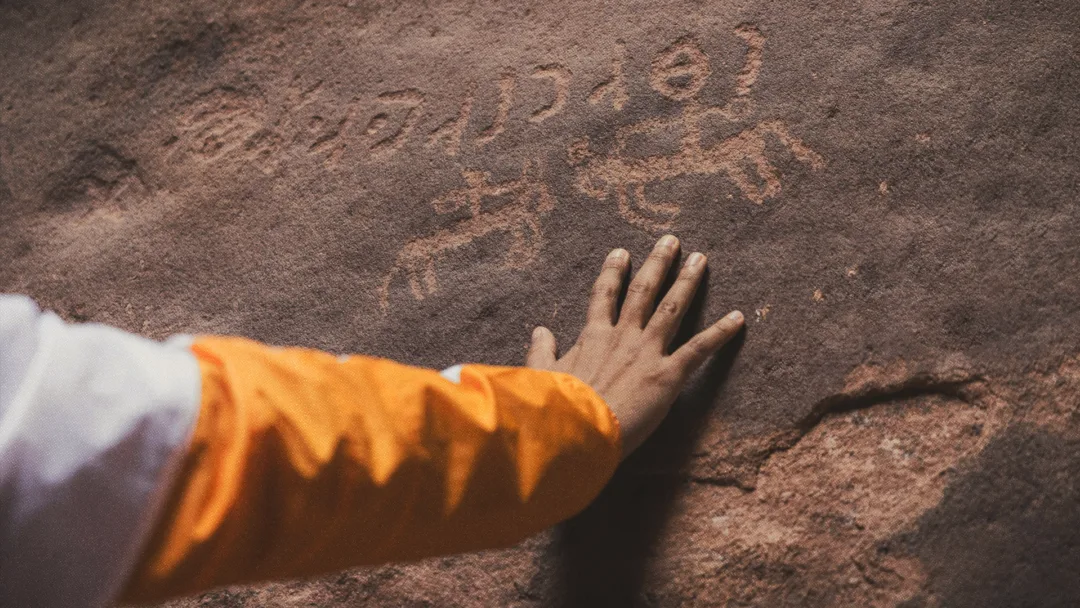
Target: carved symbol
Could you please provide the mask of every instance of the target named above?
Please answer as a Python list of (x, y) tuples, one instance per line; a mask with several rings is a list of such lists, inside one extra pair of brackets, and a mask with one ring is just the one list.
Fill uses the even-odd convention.
[[(506, 232), (511, 241), (504, 263), (505, 268), (517, 269), (524, 268), (534, 261), (543, 245), (543, 236), (540, 224), (540, 218), (554, 209), (556, 200), (542, 180), (541, 170), (526, 163), (519, 178), (506, 182), (492, 184), (490, 173), (466, 170), (462, 172), (467, 186), (450, 192), (431, 203), (438, 213), (448, 213), (468, 208), (469, 216), (450, 227), (438, 230), (432, 235), (409, 241), (402, 249), (380, 288), (380, 303), (384, 312), (388, 309), (390, 287), (397, 275), (404, 274), (414, 297), (419, 300), (438, 289), (435, 265), (439, 257), (469, 244), (477, 239), (496, 232)], [(495, 209), (486, 211), (481, 206), (486, 198), (512, 196), (511, 202)]]
[[(424, 101), (424, 95), (415, 89), (405, 89), (403, 90), (383, 93), (378, 96), (377, 100), (387, 105), (405, 108), (405, 113), (396, 131), (374, 143), (370, 148), (373, 155), (384, 156), (395, 153), (402, 147), (416, 124), (418, 116), (418, 109)], [(366, 132), (370, 136), (376, 136), (389, 124), (390, 116), (387, 112), (380, 112), (370, 119)]]
[[(767, 157), (766, 136), (771, 135), (791, 150), (797, 159), (816, 169), (825, 165), (822, 158), (789, 132), (780, 121), (761, 122), (709, 148), (701, 146), (705, 118), (716, 116), (733, 123), (747, 118), (753, 111), (750, 95), (760, 70), (765, 37), (754, 26), (741, 26), (735, 33), (747, 43), (746, 63), (737, 78), (736, 96), (725, 106), (706, 106), (697, 97), (710, 73), (708, 58), (691, 38), (680, 39), (659, 55), (653, 63), (649, 84), (661, 95), (684, 103), (681, 112), (673, 118), (652, 118), (625, 126), (616, 132), (614, 150), (607, 157), (595, 158), (589, 149), (587, 137), (575, 142), (568, 151), (570, 162), (579, 167), (574, 178), (579, 190), (601, 201), (615, 193), (619, 212), (630, 223), (649, 231), (669, 230), (680, 209), (675, 203), (650, 203), (646, 197), (645, 185), (688, 175), (726, 174), (747, 198), (758, 205), (777, 195), (781, 188), (778, 173)], [(680, 149), (673, 154), (636, 158), (624, 155), (627, 140), (633, 135), (646, 134), (674, 126), (681, 132)], [(759, 186), (746, 170), (751, 164), (762, 182)]]
[(650, 84), (657, 92), (673, 100), (682, 101), (694, 98), (701, 90), (711, 72), (708, 58), (691, 37), (685, 37), (678, 40), (658, 55), (653, 61), (650, 76)]
[(349, 102), (342, 118), (330, 129), (320, 133), (308, 147), (308, 153), (314, 155), (325, 153), (324, 166), (328, 169), (336, 169), (347, 148), (347, 142), (342, 136), (356, 120), (359, 111), (360, 101), (357, 97)]
[(551, 103), (537, 110), (528, 118), (531, 123), (540, 123), (557, 114), (565, 107), (569, 94), (569, 89), (572, 76), (570, 70), (559, 64), (552, 64), (543, 66), (537, 66), (529, 77), (536, 79), (552, 79), (555, 90), (555, 96)]
[(184, 130), (190, 152), (207, 160), (214, 160), (237, 149), (250, 149), (256, 143), (264, 121), (263, 100), (226, 87), (210, 90), (196, 99), (180, 122), (180, 127)]
[(763, 60), (763, 50), (765, 38), (758, 28), (752, 25), (744, 24), (735, 29), (735, 35), (743, 39), (747, 46), (747, 51), (744, 66), (737, 78), (736, 95), (740, 97), (746, 97), (750, 95), (759, 75)]
[(592, 90), (587, 99), (591, 105), (600, 105), (606, 98), (610, 97), (612, 106), (616, 111), (620, 111), (630, 99), (625, 82), (623, 71), (625, 48), (620, 43), (618, 56), (612, 61), (612, 74), (611, 78), (599, 84)]
[(457, 116), (446, 121), (429, 134), (427, 146), (432, 147), (442, 143), (447, 156), (456, 156), (460, 149), (462, 139), (472, 111), (474, 86), (470, 84), (470, 89), (461, 105)]
[(511, 107), (515, 85), (515, 74), (510, 70), (501, 75), (498, 83), (499, 93), (499, 100), (496, 115), (492, 123), (477, 136), (476, 143), (481, 147), (492, 141), (504, 131)]

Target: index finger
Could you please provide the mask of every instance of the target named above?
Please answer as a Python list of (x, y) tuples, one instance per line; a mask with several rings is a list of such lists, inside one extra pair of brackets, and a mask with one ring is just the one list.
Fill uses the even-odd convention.
[(676, 365), (679, 371), (679, 376), (684, 379), (696, 370), (706, 359), (717, 351), (735, 336), (744, 325), (744, 318), (741, 312), (734, 311), (694, 336), (686, 343), (669, 356), (669, 360)]

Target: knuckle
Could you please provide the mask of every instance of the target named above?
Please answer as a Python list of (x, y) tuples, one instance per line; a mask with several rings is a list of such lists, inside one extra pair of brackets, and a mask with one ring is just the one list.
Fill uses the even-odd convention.
[(677, 387), (683, 383), (684, 383), (691, 370), (691, 367), (680, 364), (674, 364), (666, 367), (666, 381), (670, 387)]
[(673, 317), (677, 316), (680, 312), (681, 308), (678, 302), (669, 300), (663, 300), (656, 309), (656, 314)]
[(608, 328), (595, 323), (589, 323), (583, 328), (579, 338), (579, 343), (595, 342), (600, 339)]
[(590, 294), (595, 298), (614, 299), (618, 294), (618, 287), (610, 282), (597, 282), (593, 287)]
[(647, 373), (647, 378), (650, 383), (654, 385), (666, 388), (677, 382), (677, 377), (669, 367), (662, 365), (655, 365)]
[(690, 339), (684, 346), (691, 358), (695, 360), (702, 358), (707, 354), (708, 350), (704, 339), (700, 334)]
[(693, 285), (698, 281), (698, 277), (694, 273), (693, 271), (682, 271), (676, 281), (676, 285), (685, 286), (688, 288)]
[(658, 262), (662, 262), (666, 263), (672, 256), (672, 252), (662, 249), (655, 249), (648, 254), (647, 259), (652, 260)]
[(652, 293), (654, 290), (654, 285), (650, 280), (633, 281), (628, 288), (628, 293), (636, 295), (646, 295)]

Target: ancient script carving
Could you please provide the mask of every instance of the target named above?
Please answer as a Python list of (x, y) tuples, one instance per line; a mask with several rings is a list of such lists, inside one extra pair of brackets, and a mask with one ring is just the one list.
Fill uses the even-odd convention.
[(475, 85), (470, 85), (470, 91), (460, 106), (457, 116), (447, 120), (429, 134), (427, 145), (431, 147), (442, 143), (447, 156), (456, 156), (460, 149), (463, 136), (471, 114), (473, 102)]
[(551, 79), (554, 85), (555, 94), (552, 102), (535, 111), (529, 118), (529, 122), (540, 123), (559, 113), (565, 106), (569, 97), (569, 91), (572, 75), (568, 69), (558, 64), (552, 64), (544, 66), (537, 66), (529, 77), (536, 79)]
[(513, 71), (505, 71), (498, 80), (499, 100), (495, 118), (492, 123), (479, 134), (476, 139), (477, 145), (481, 147), (492, 141), (504, 131), (512, 104), (516, 78)]
[(617, 56), (612, 62), (612, 74), (611, 78), (595, 86), (587, 98), (589, 105), (599, 105), (609, 99), (612, 106), (616, 111), (621, 110), (629, 100), (629, 96), (623, 71), (624, 60), (626, 52), (624, 45), (620, 43)]
[[(370, 150), (374, 156), (383, 156), (394, 153), (402, 147), (416, 124), (418, 117), (418, 109), (424, 101), (424, 95), (415, 89), (404, 89), (404, 90), (381, 93), (376, 100), (393, 108), (404, 108), (405, 112), (397, 129), (392, 133), (380, 139), (370, 146)], [(388, 112), (380, 112), (371, 118), (365, 133), (370, 136), (375, 136), (382, 132), (389, 124), (391, 116)]]
[[(466, 246), (479, 238), (498, 232), (504, 232), (511, 240), (503, 266), (513, 269), (523, 268), (534, 261), (543, 246), (543, 235), (540, 223), (541, 217), (552, 211), (557, 202), (544, 182), (540, 166), (526, 163), (519, 178), (504, 182), (492, 183), (490, 173), (468, 170), (461, 172), (467, 186), (452, 191), (431, 202), (437, 213), (444, 214), (466, 209), (469, 216), (426, 237), (417, 238), (405, 244), (384, 280), (379, 293), (381, 306), (384, 312), (388, 309), (390, 287), (397, 276), (403, 274), (414, 297), (420, 299), (437, 291), (438, 283), (435, 265), (439, 258), (452, 251)], [(510, 196), (510, 202), (489, 210), (484, 209), (484, 200)]]
[[(670, 230), (681, 209), (676, 202), (651, 200), (646, 190), (652, 185), (685, 176), (725, 175), (748, 201), (761, 204), (781, 193), (781, 177), (770, 156), (778, 144), (814, 170), (824, 166), (824, 159), (794, 135), (780, 119), (757, 117), (753, 93), (763, 65), (765, 37), (756, 26), (744, 25), (733, 32), (746, 44), (743, 66), (735, 76), (734, 93), (724, 105), (713, 105), (702, 100), (702, 92), (712, 74), (709, 58), (694, 37), (680, 38), (658, 54), (649, 68), (648, 83), (656, 93), (678, 104), (675, 115), (648, 118), (616, 128), (610, 150), (605, 155), (592, 151), (588, 137), (580, 138), (567, 149), (577, 190), (602, 201), (615, 197), (619, 214), (633, 225), (648, 231)], [(451, 225), (405, 243), (379, 289), (380, 306), (387, 311), (392, 283), (402, 276), (417, 300), (438, 290), (436, 264), (448, 254), (486, 236), (501, 232), (510, 240), (504, 266), (515, 270), (533, 264), (544, 243), (540, 220), (555, 208), (556, 200), (545, 183), (539, 165), (526, 162), (518, 178), (496, 183), (486, 171), (462, 170), (465, 186), (432, 201), (436, 213), (464, 216)], [(379, 101), (396, 107), (400, 127), (371, 146), (373, 151), (397, 151), (415, 125), (417, 110), (425, 99), (419, 91), (409, 89), (379, 95)], [(555, 93), (549, 103), (532, 112), (528, 119), (537, 124), (565, 110), (568, 100), (572, 73), (560, 64), (536, 66), (529, 77), (551, 81)], [(475, 87), (471, 86), (457, 113), (429, 134), (428, 146), (441, 145), (449, 156), (458, 155), (473, 109)], [(590, 105), (610, 104), (617, 112), (630, 100), (623, 70), (626, 51), (622, 48), (612, 63), (611, 77), (593, 88), (586, 99)], [(508, 69), (498, 78), (499, 101), (492, 122), (475, 138), (478, 147), (490, 142), (505, 130), (515, 92), (516, 74)], [(638, 137), (649, 138), (666, 129), (679, 135), (676, 151), (642, 157), (628, 153), (629, 142)], [(381, 113), (372, 118), (367, 133), (382, 135), (389, 130), (390, 114)], [(718, 128), (734, 134), (721, 139), (709, 130)]]

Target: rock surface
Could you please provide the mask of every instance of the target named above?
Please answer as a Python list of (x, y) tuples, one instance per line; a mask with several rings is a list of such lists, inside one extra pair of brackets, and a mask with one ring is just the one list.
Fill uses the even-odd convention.
[(172, 608), (244, 606), (1060, 606), (1080, 604), (1080, 357), (1080, 49), (1080, 6), (1071, 0), (861, 0), (593, 2), (191, 1), (163, 3), (7, 0), (0, 10), (0, 290), (26, 293), (72, 320), (97, 320), (158, 338), (177, 332), (231, 332), (277, 343), (377, 354), (437, 368), (461, 361), (520, 363), (532, 326), (545, 323), (565, 345), (577, 336), (589, 285), (607, 249), (623, 245), (639, 260), (664, 230), (711, 257), (709, 288), (697, 302), (697, 324), (739, 307), (749, 318), (745, 336), (705, 371), (655, 438), (625, 464), (600, 499), (574, 520), (512, 549), (350, 572), (320, 580), (223, 590), (169, 604)]

